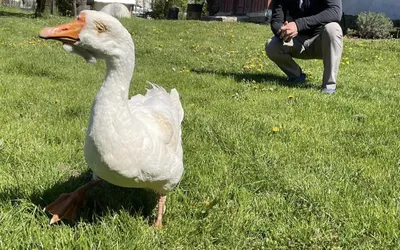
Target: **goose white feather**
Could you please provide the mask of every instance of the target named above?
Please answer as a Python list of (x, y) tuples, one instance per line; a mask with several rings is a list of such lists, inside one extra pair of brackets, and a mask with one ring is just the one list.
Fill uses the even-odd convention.
[(151, 83), (145, 95), (136, 95), (128, 99), (129, 88), (135, 64), (134, 44), (129, 33), (118, 20), (103, 12), (89, 11), (82, 11), (77, 20), (61, 26), (43, 29), (40, 34), (42, 38), (59, 40), (63, 42), (64, 49), (82, 56), (89, 62), (94, 62), (98, 59), (105, 59), (107, 67), (107, 71), (105, 79), (93, 103), (90, 115), (89, 127), (87, 131), (84, 150), (87, 163), (95, 175), (112, 184), (124, 187), (146, 188), (154, 190), (161, 194), (165, 194), (177, 185), (181, 178), (183, 171), (183, 160), (181, 140), (181, 124), (184, 114), (178, 92), (174, 89), (169, 93), (163, 88)]

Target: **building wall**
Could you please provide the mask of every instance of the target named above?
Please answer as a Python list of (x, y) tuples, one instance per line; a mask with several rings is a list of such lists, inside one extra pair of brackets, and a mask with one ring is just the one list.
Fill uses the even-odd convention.
[(136, 0), (136, 4), (141, 6), (146, 9), (152, 9), (153, 5), (153, 1), (151, 0)]
[[(343, 12), (348, 15), (358, 15), (361, 11), (381, 12), (385, 13), (389, 18), (396, 20), (400, 20), (400, 0), (342, 0), (343, 8)], [(245, 14), (254, 12), (258, 12), (266, 10), (270, 4), (271, 0), (214, 0), (218, 5), (218, 12), (230, 14)]]
[[(135, 3), (133, 4), (124, 4), (128, 7), (127, 8), (131, 10), (134, 9), (135, 6), (140, 6), (146, 9), (152, 9), (153, 3), (152, 5), (152, 0), (137, 0), (133, 2)], [(102, 9), (102, 8), (110, 3), (110, 2), (105, 3), (103, 2), (97, 2), (99, 1), (94, 0), (93, 9), (98, 11)], [(114, 1), (117, 2), (122, 2), (120, 1)]]
[(0, 4), (10, 7), (18, 8), (18, 7), (22, 9), (35, 9), (36, 4), (36, 0), (0, 0)]
[(400, 0), (342, 0), (343, 8), (343, 12), (348, 15), (358, 15), (361, 11), (381, 12), (386, 14), (390, 18), (396, 20), (400, 20)]

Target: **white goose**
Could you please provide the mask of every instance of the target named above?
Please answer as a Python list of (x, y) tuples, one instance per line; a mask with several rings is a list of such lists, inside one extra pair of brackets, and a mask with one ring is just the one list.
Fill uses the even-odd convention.
[(53, 39), (61, 41), (65, 50), (81, 55), (89, 62), (94, 62), (98, 59), (105, 59), (107, 68), (107, 73), (102, 86), (96, 96), (92, 108), (84, 149), (86, 161), (94, 174), (94, 179), (70, 194), (62, 194), (58, 200), (49, 205), (44, 209), (53, 214), (50, 224), (64, 218), (73, 220), (76, 216), (76, 210), (82, 202), (88, 189), (100, 181), (96, 176), (112, 184), (123, 187), (142, 188), (152, 189), (159, 194), (158, 209), (158, 214), (155, 226), (162, 227), (162, 218), (165, 208), (166, 194), (178, 184), (183, 172), (181, 137), (181, 124), (183, 117), (183, 111), (178, 92), (173, 88), (169, 94), (164, 89), (153, 84), (151, 89), (144, 96), (139, 94), (129, 99), (128, 92), (135, 64), (134, 45), (130, 34), (117, 19), (103, 12), (91, 11), (82, 11), (75, 21), (61, 25), (43, 29), (40, 33), (40, 37), (46, 39)]

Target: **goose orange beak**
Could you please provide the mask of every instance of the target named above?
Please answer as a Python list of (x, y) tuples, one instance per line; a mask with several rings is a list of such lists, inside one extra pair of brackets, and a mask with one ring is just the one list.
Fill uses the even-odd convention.
[(41, 30), (39, 36), (40, 38), (45, 39), (51, 39), (58, 40), (64, 43), (73, 44), (78, 41), (79, 41), (79, 34), (84, 26), (85, 26), (85, 15), (81, 14), (74, 20), (68, 23), (60, 25), (53, 27), (47, 27)]

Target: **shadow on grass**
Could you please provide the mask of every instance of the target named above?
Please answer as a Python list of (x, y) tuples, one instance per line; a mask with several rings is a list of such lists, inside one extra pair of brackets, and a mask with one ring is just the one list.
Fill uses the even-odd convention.
[[(77, 221), (82, 221), (90, 223), (95, 223), (100, 220), (103, 216), (118, 213), (124, 211), (128, 213), (132, 216), (142, 216), (148, 219), (149, 223), (153, 222), (155, 218), (151, 218), (152, 212), (157, 204), (157, 196), (155, 192), (150, 190), (118, 187), (110, 184), (104, 181), (89, 190), (87, 194), (87, 198), (86, 202), (78, 211)], [(25, 197), (38, 206), (42, 208), (54, 201), (63, 193), (70, 193), (91, 180), (92, 176), (91, 172), (88, 171), (78, 176), (71, 177), (67, 181), (57, 183), (47, 190), (41, 193), (35, 193), (28, 198), (19, 189), (9, 190), (0, 194), (0, 200), (6, 200), (17, 201), (22, 198)], [(63, 220), (67, 225), (74, 226), (76, 222), (70, 222)], [(49, 214), (49, 219), (52, 217)]]
[(16, 13), (17, 12), (0, 11), (0, 18), (3, 17), (17, 17), (30, 18), (34, 18), (35, 16), (34, 14), (29, 12), (25, 13), (20, 12)]
[(287, 87), (298, 88), (318, 88), (311, 84), (306, 81), (305, 83), (295, 84), (288, 82), (286, 77), (281, 76), (273, 74), (267, 72), (263, 73), (247, 73), (225, 72), (218, 72), (211, 70), (197, 69), (193, 69), (190, 71), (199, 74), (213, 74), (218, 75), (224, 77), (233, 77), (238, 83), (244, 82), (248, 82), (261, 83), (272, 82), (279, 85)]

